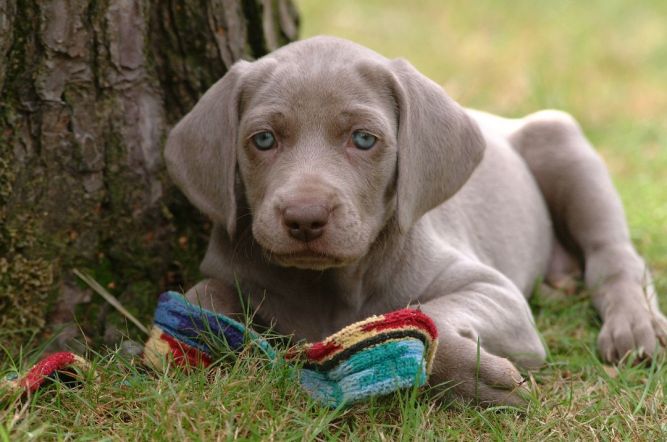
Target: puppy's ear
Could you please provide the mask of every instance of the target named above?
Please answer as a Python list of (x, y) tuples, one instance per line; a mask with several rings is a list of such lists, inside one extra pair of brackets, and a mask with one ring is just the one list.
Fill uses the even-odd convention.
[(397, 216), (401, 231), (406, 232), (420, 217), (452, 196), (463, 186), (481, 160), (486, 144), (476, 123), (470, 119), (462, 107), (448, 97), (441, 87), (417, 71), (414, 67), (404, 60), (392, 60), (389, 65), (395, 79), (394, 91), (399, 109), (398, 146), (398, 163)]
[(233, 236), (236, 226), (236, 201), (235, 188), (237, 133), (241, 88), (244, 73), (248, 70), (250, 63), (240, 60), (217, 82), (204, 94), (195, 106), (170, 132), (164, 153), (167, 169), (171, 177), (192, 203), (214, 221), (225, 226), (229, 235)]

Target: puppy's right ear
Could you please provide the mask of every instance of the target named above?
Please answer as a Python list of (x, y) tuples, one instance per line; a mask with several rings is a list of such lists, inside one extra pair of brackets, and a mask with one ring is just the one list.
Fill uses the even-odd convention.
[(195, 106), (170, 132), (164, 153), (167, 169), (171, 177), (192, 203), (214, 221), (223, 224), (231, 238), (234, 234), (236, 226), (236, 201), (235, 188), (237, 135), (241, 88), (244, 73), (249, 69), (250, 62), (240, 61), (233, 65), (227, 73), (206, 92)]

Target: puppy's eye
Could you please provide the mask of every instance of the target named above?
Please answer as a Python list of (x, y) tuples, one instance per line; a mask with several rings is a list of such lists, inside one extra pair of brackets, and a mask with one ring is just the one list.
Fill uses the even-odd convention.
[(352, 133), (352, 140), (354, 144), (358, 149), (365, 150), (369, 150), (374, 146), (377, 141), (377, 137), (365, 131), (357, 130)]
[(251, 137), (252, 141), (256, 148), (263, 151), (268, 150), (274, 147), (275, 143), (275, 138), (273, 134), (269, 131), (264, 131), (256, 134)]

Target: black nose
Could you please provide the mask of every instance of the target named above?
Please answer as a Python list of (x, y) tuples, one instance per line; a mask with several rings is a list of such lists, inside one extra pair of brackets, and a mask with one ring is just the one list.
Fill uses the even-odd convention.
[(318, 238), (323, 234), (325, 226), (328, 223), (330, 210), (326, 207), (321, 205), (294, 205), (286, 208), (283, 213), (283, 222), (288, 230), (290, 236), (302, 242), (307, 242)]

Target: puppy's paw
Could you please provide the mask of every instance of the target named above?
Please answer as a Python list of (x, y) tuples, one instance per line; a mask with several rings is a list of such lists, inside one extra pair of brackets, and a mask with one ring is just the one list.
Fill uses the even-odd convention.
[(605, 362), (616, 363), (621, 361), (633, 352), (641, 359), (650, 358), (659, 350), (659, 345), (667, 346), (667, 319), (659, 312), (651, 312), (640, 306), (626, 306), (622, 308), (617, 308), (609, 314), (604, 322), (598, 338), (598, 349)]
[(441, 337), (430, 382), (433, 386), (440, 384), (445, 388), (449, 389), (464, 400), (484, 405), (507, 405), (521, 407), (526, 406), (529, 390), (524, 379), (514, 364), (507, 359), (493, 355), (482, 348), (476, 341), (458, 334), (448, 334)]

